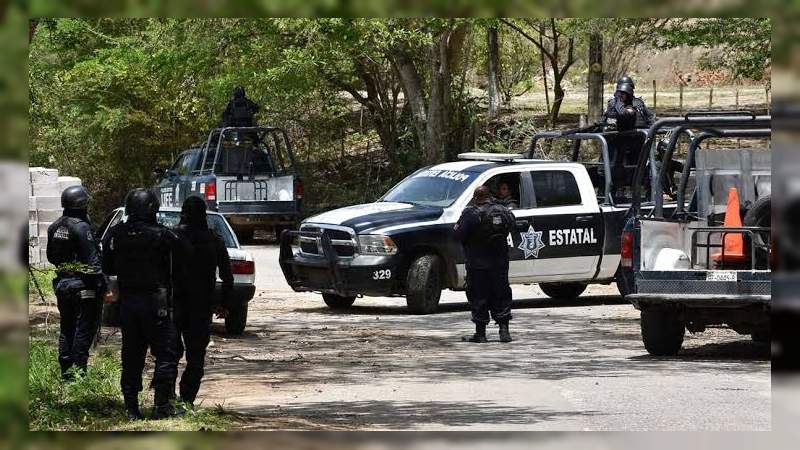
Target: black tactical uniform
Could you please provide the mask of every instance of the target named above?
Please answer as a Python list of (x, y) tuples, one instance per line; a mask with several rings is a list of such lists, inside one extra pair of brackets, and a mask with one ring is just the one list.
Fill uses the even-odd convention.
[(259, 108), (257, 104), (246, 97), (245, 90), (241, 87), (236, 87), (233, 92), (232, 98), (227, 104), (222, 117), (221, 127), (253, 127), (255, 124), (254, 115), (258, 112)]
[[(629, 77), (621, 77), (617, 84), (614, 96), (608, 100), (606, 111), (603, 114), (603, 119), (608, 122), (611, 119), (616, 120), (623, 112), (627, 106), (633, 106), (637, 113), (635, 128), (641, 128), (650, 127), (654, 122), (654, 117), (652, 113), (646, 106), (643, 100), (639, 97), (634, 97), (634, 85), (631, 81), (626, 83), (625, 78), (630, 79)], [(628, 101), (622, 100), (621, 91), (628, 94)]]
[(183, 279), (176, 284), (175, 320), (178, 331), (178, 361), (185, 348), (186, 358), (186, 366), (180, 380), (180, 396), (182, 401), (192, 404), (196, 398), (204, 372), (204, 358), (210, 335), (210, 324), (212, 317), (212, 298), (216, 283), (217, 269), (222, 283), (223, 305), (232, 293), (233, 280), (229, 258), (224, 241), (207, 224), (206, 203), (201, 197), (191, 196), (184, 201), (181, 216), (181, 222), (176, 231), (188, 249), (181, 257), (180, 263), (184, 268)]
[(486, 342), (485, 330), (492, 317), (500, 327), (500, 340), (509, 343), (511, 339), (508, 329), (508, 324), (512, 317), (511, 312), (512, 295), (508, 280), (509, 261), (507, 239), (508, 234), (512, 231), (515, 220), (513, 215), (506, 207), (494, 202), (489, 195), (488, 199), (476, 200), (476, 206), (466, 207), (454, 228), (456, 238), (463, 243), (466, 259), (466, 294), (471, 307), (472, 319), (476, 326), (476, 334), (464, 339), (473, 342)]
[(128, 417), (135, 420), (142, 417), (138, 408), (138, 395), (142, 388), (142, 374), (148, 347), (155, 360), (155, 366), (152, 383), (155, 392), (153, 418), (159, 418), (174, 414), (175, 410), (170, 401), (177, 370), (176, 356), (177, 344), (171, 308), (171, 279), (175, 268), (171, 262), (175, 254), (181, 251), (178, 237), (170, 230), (156, 222), (156, 215), (160, 205), (154, 193), (144, 189), (134, 189), (127, 195), (125, 208), (127, 221), (114, 226), (108, 233), (103, 245), (104, 256), (103, 269), (106, 275), (116, 275), (118, 281), (120, 314), (122, 334), (122, 370), (121, 385)]
[(61, 199), (64, 215), (50, 225), (48, 232), (47, 259), (56, 267), (57, 275), (53, 282), (60, 318), (59, 351), (59, 361), (63, 379), (70, 379), (71, 375), (68, 371), (72, 366), (85, 373), (89, 356), (89, 350), (97, 331), (105, 284), (101, 271), (100, 251), (87, 215), (89, 196), (86, 190), (81, 186), (73, 186), (64, 190)]

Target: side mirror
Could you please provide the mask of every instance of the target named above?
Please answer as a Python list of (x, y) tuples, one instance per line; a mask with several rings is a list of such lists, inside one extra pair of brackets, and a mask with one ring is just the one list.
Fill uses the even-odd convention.
[(155, 169), (154, 169), (152, 173), (154, 176), (154, 177), (158, 178), (162, 177), (165, 173), (165, 169), (157, 168)]

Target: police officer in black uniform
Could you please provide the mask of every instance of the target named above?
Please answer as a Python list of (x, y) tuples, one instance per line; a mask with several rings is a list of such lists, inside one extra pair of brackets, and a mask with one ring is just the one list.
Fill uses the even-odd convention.
[(53, 282), (60, 317), (59, 358), (62, 379), (69, 380), (74, 376), (70, 369), (74, 367), (80, 372), (85, 373), (89, 356), (89, 351), (98, 327), (105, 285), (101, 270), (101, 261), (100, 250), (87, 215), (87, 210), (90, 197), (86, 189), (81, 186), (72, 186), (62, 191), (61, 204), (64, 209), (63, 216), (51, 224), (48, 230), (47, 259), (56, 267), (57, 275)]
[(227, 104), (222, 116), (221, 127), (251, 127), (255, 126), (254, 116), (259, 110), (259, 106), (254, 102), (246, 97), (244, 87), (238, 86), (234, 88), (231, 100)]
[(178, 332), (178, 361), (185, 348), (186, 366), (180, 380), (180, 400), (189, 405), (193, 404), (197, 395), (204, 372), (204, 361), (206, 349), (210, 338), (210, 324), (212, 317), (213, 295), (215, 288), (217, 270), (222, 281), (223, 304), (227, 304), (233, 288), (233, 277), (225, 242), (208, 226), (205, 200), (197, 196), (190, 196), (184, 202), (181, 213), (181, 221), (176, 232), (190, 250), (182, 255), (180, 263), (184, 268), (183, 279), (176, 284), (175, 319)]
[(155, 366), (152, 382), (155, 393), (152, 418), (157, 419), (178, 414), (170, 400), (174, 391), (174, 381), (177, 371), (176, 353), (177, 349), (176, 334), (171, 311), (171, 288), (174, 268), (173, 257), (182, 250), (178, 236), (157, 222), (157, 212), (160, 206), (159, 199), (152, 191), (139, 188), (129, 192), (125, 201), (126, 222), (119, 223), (110, 230), (103, 244), (103, 270), (106, 275), (116, 275), (118, 281), (120, 314), (122, 334), (122, 371), (121, 384), (127, 416), (132, 420), (142, 419), (138, 403), (138, 395), (142, 388), (142, 375), (148, 346), (155, 360)]
[(513, 214), (505, 207), (495, 202), (488, 187), (480, 186), (475, 191), (473, 197), (473, 206), (466, 207), (454, 228), (456, 239), (463, 243), (466, 259), (466, 292), (476, 329), (474, 335), (462, 338), (467, 342), (486, 343), (486, 327), (490, 321), (490, 315), (499, 325), (500, 342), (512, 342), (508, 324), (512, 317), (511, 312), (512, 295), (508, 280), (509, 257), (508, 253), (507, 236), (513, 229), (515, 221)]
[(603, 115), (604, 121), (609, 122), (615, 121), (622, 113), (626, 107), (631, 106), (636, 110), (637, 116), (635, 128), (641, 128), (650, 127), (654, 122), (654, 117), (652, 113), (646, 106), (643, 100), (639, 97), (635, 97), (634, 92), (635, 86), (632, 79), (627, 76), (623, 76), (617, 82), (614, 96), (608, 101), (607, 108)]

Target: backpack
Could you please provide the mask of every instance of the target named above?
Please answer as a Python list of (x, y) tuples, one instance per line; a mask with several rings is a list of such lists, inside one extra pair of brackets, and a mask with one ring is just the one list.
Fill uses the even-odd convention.
[(483, 238), (489, 240), (501, 239), (505, 240), (507, 235), (513, 230), (513, 224), (509, 212), (504, 206), (494, 203), (490, 204), (478, 206), (480, 220), (479, 235)]

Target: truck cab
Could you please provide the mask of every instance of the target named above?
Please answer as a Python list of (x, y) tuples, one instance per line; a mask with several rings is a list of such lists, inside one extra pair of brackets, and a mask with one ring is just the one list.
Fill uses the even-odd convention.
[(243, 242), (251, 240), (257, 229), (276, 231), (276, 236), (283, 229), (294, 226), (299, 216), (302, 199), (302, 184), (297, 173), (292, 149), (286, 132), (278, 127), (254, 127), (229, 127), (211, 130), (206, 142), (198, 144), (181, 153), (170, 168), (155, 174), (160, 178), (156, 188), (161, 198), (162, 205), (169, 207), (179, 207), (188, 195), (199, 195), (206, 199), (209, 210), (218, 212), (226, 218)]
[[(713, 326), (726, 326), (742, 334), (749, 334), (757, 341), (769, 340), (769, 314), (771, 302), (771, 278), (770, 201), (771, 161), (768, 140), (771, 132), (770, 117), (744, 112), (721, 113), (709, 112), (659, 120), (647, 133), (650, 141), (659, 127), (693, 128), (699, 132), (689, 142), (686, 161), (677, 186), (676, 206), (669, 210), (663, 208), (664, 193), (659, 183), (653, 183), (653, 209), (643, 210), (640, 203), (635, 201), (622, 236), (622, 276), (633, 280), (633, 286), (627, 298), (641, 313), (641, 332), (645, 349), (652, 355), (675, 355), (680, 351), (686, 329), (695, 334)], [(644, 161), (640, 160), (635, 177), (635, 187), (645, 178), (660, 179), (676, 151), (672, 141), (664, 152), (657, 170), (646, 170)], [(702, 149), (700, 144), (715, 139), (727, 139), (729, 148), (735, 139), (761, 138), (762, 144), (749, 148)]]

